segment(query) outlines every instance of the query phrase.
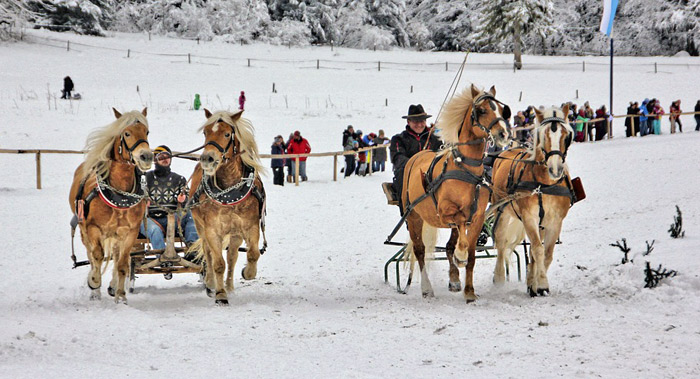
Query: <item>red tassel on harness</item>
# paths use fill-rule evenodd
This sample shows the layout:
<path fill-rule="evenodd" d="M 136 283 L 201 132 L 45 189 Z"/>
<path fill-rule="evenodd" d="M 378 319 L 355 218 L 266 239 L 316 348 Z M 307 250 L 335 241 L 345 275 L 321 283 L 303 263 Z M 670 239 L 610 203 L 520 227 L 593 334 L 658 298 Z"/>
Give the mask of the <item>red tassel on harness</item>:
<path fill-rule="evenodd" d="M 76 213 L 78 220 L 79 224 L 80 223 L 84 222 L 84 201 L 85 200 L 81 199 L 77 201 L 76 209 Z"/>

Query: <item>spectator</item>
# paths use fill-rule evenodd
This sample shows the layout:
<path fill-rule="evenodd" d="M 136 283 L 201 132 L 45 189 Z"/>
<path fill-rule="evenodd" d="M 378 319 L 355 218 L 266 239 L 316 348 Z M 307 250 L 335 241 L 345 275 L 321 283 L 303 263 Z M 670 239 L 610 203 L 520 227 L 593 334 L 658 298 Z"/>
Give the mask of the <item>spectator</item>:
<path fill-rule="evenodd" d="M 425 112 L 421 104 L 409 106 L 407 115 L 401 117 L 407 120 L 407 124 L 404 131 L 392 137 L 390 144 L 390 153 L 394 174 L 393 185 L 389 183 L 382 184 L 385 194 L 393 201 L 397 201 L 401 212 L 403 212 L 400 196 L 402 191 L 404 169 L 407 162 L 413 155 L 425 149 L 429 149 L 433 151 L 438 151 L 442 145 L 441 141 L 433 134 L 426 124 L 426 119 L 432 117 Z"/>
<path fill-rule="evenodd" d="M 344 155 L 346 164 L 344 171 L 344 177 L 347 177 L 353 174 L 355 170 L 356 164 L 355 159 L 356 161 L 355 153 Z M 357 151 L 357 143 L 354 137 L 353 138 L 354 133 L 350 133 L 344 140 L 345 144 L 344 149 L 345 152 L 353 151 Z M 353 127 L 349 126 L 349 130 Z M 345 138 L 345 132 L 344 135 Z"/>
<path fill-rule="evenodd" d="M 385 172 L 385 165 L 387 158 L 387 152 L 386 147 L 382 148 L 378 148 L 374 149 L 372 154 L 373 160 L 373 171 L 377 172 L 378 171 Z M 386 138 L 385 133 L 382 128 L 378 131 L 379 135 L 375 137 L 373 142 L 375 146 L 382 146 L 388 142 L 388 138 Z"/>
<path fill-rule="evenodd" d="M 653 113 L 657 116 L 654 116 L 653 121 L 654 134 L 660 135 L 661 133 L 661 121 L 662 115 L 666 113 L 665 112 L 661 105 L 660 101 L 659 100 L 655 100 L 654 107 L 654 111 Z"/>
<path fill-rule="evenodd" d="M 640 112 L 641 116 L 639 117 L 640 123 L 640 136 L 644 136 L 649 134 L 649 118 L 648 103 L 651 101 L 647 98 L 645 98 L 642 103 L 640 108 Z"/>
<path fill-rule="evenodd" d="M 607 122 L 608 116 L 605 105 L 596 110 L 596 118 L 602 118 L 602 120 L 597 121 L 595 124 L 596 133 L 595 137 L 595 141 L 601 141 L 607 133 Z"/>
<path fill-rule="evenodd" d="M 696 122 L 696 126 L 695 131 L 700 131 L 700 100 L 698 100 L 695 106 L 694 111 L 696 113 L 694 116 Z"/>
<path fill-rule="evenodd" d="M 514 128 L 522 128 L 526 127 L 526 119 L 524 115 L 523 111 L 518 111 L 513 121 Z M 518 129 L 515 133 L 516 140 L 521 144 L 525 143 L 528 139 L 529 135 L 529 131 L 524 129 Z"/>
<path fill-rule="evenodd" d="M 367 167 L 366 163 L 367 153 L 366 151 L 362 151 L 357 154 L 358 155 L 357 164 L 355 170 L 355 174 L 359 176 L 366 176 Z M 360 149 L 369 146 L 365 142 L 365 138 L 363 138 L 363 132 L 358 129 L 356 133 L 357 137 L 356 141 Z"/>
<path fill-rule="evenodd" d="M 172 153 L 169 147 L 162 145 L 155 148 L 155 169 L 146 173 L 146 180 L 150 201 L 146 221 L 146 226 L 142 223 L 140 231 L 143 235 L 147 236 L 153 249 L 163 250 L 166 246 L 164 236 L 168 226 L 167 221 L 168 211 L 176 211 L 178 204 L 184 204 L 187 199 L 186 195 L 188 191 L 186 178 L 171 171 L 170 167 L 171 163 Z M 187 244 L 193 243 L 198 237 L 194 222 L 191 214 L 188 210 L 184 217 L 175 212 L 176 223 L 179 219 L 180 228 L 176 228 L 176 233 L 183 232 L 182 236 Z M 166 278 L 172 277 L 172 273 L 166 273 Z"/>
<path fill-rule="evenodd" d="M 675 133 L 676 123 L 678 124 L 679 132 L 682 133 L 682 124 L 680 118 L 680 114 L 683 112 L 680 108 L 680 99 L 673 102 L 672 103 L 669 110 L 670 114 L 669 118 L 671 124 L 670 131 L 671 135 Z"/>
<path fill-rule="evenodd" d="M 346 147 L 348 143 L 347 142 L 348 138 L 352 138 L 355 139 L 357 138 L 357 134 L 356 134 L 352 125 L 348 125 L 346 129 L 346 130 L 343 131 L 342 141 L 342 145 L 344 149 Z"/>
<path fill-rule="evenodd" d="M 71 99 L 71 92 L 72 92 L 74 88 L 74 84 L 72 80 L 69 76 L 65 76 L 67 77 L 64 77 L 64 83 L 62 91 L 62 95 L 61 99 Z"/>
<path fill-rule="evenodd" d="M 273 172 L 273 184 L 283 186 L 284 184 L 284 172 L 285 158 L 273 158 L 271 161 L 271 165 Z M 271 155 L 284 155 L 286 147 L 282 136 L 278 134 L 275 138 L 271 147 Z"/>
<path fill-rule="evenodd" d="M 293 133 L 293 138 L 287 147 L 288 154 L 306 154 L 311 152 L 311 148 L 309 143 L 306 139 L 302 137 L 298 130 Z M 299 157 L 299 175 L 302 181 L 307 181 L 308 179 L 306 172 L 306 163 L 307 157 Z M 292 158 L 292 177 L 295 177 L 296 160 Z"/>
<path fill-rule="evenodd" d="M 585 117 L 589 119 L 590 120 L 594 118 L 595 117 L 595 113 L 587 100 L 584 104 Z M 586 124 L 588 135 L 588 140 L 592 142 L 594 138 L 593 134 L 593 130 L 595 126 L 595 123 L 590 123 L 590 122 Z"/>
<path fill-rule="evenodd" d="M 195 110 L 199 110 L 201 106 L 200 94 L 195 94 L 194 102 L 193 105 L 193 109 Z"/>
<path fill-rule="evenodd" d="M 292 164 L 294 163 L 294 159 L 290 158 L 285 159 L 285 163 L 287 167 L 287 182 L 291 183 L 293 180 L 293 176 L 292 178 L 293 171 Z M 290 133 L 288 139 L 285 144 L 284 144 L 287 151 L 294 137 L 294 133 Z M 289 154 L 288 150 L 287 153 Z"/>
<path fill-rule="evenodd" d="M 637 102 L 630 102 L 630 106 L 627 108 L 627 112 L 628 118 L 627 116 L 625 120 L 626 132 L 626 136 L 629 137 L 637 134 L 637 128 L 636 124 L 638 124 L 637 117 L 633 117 L 639 114 L 639 108 Z"/>
<path fill-rule="evenodd" d="M 240 110 L 244 110 L 245 100 L 246 102 L 245 92 L 243 91 L 241 91 L 238 100 L 239 104 L 239 108 Z"/>
<path fill-rule="evenodd" d="M 576 131 L 574 139 L 577 142 L 585 142 L 585 135 L 584 128 L 588 125 L 589 119 L 585 117 L 585 109 L 580 109 L 577 116 L 576 121 L 575 131 Z"/>

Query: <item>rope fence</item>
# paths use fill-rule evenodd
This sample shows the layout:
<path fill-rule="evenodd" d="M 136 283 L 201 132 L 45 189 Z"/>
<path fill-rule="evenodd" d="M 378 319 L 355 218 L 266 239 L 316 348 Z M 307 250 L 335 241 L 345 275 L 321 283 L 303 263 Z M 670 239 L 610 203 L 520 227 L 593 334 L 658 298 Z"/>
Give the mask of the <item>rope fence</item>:
<path fill-rule="evenodd" d="M 190 53 L 160 53 L 127 48 L 118 48 L 81 43 L 63 39 L 44 37 L 28 34 L 22 29 L 20 33 L 12 32 L 19 40 L 26 40 L 34 44 L 80 52 L 84 51 L 75 47 L 121 52 L 127 58 L 137 55 L 176 58 L 181 58 L 173 63 L 203 63 L 202 60 L 212 60 L 233 62 L 239 65 L 249 67 L 265 67 L 265 64 L 276 64 L 291 65 L 301 69 L 326 69 L 368 71 L 392 70 L 397 71 L 447 71 L 456 70 L 461 66 L 461 62 L 428 62 L 420 63 L 379 61 L 354 61 L 319 59 L 292 60 L 261 58 L 236 58 L 220 56 L 202 55 Z M 530 63 L 524 63 L 523 67 L 531 69 L 545 69 L 580 70 L 585 73 L 588 67 L 596 67 L 601 70 L 610 67 L 608 63 L 588 61 L 584 60 L 577 61 L 542 63 L 538 62 Z M 700 63 L 655 63 L 615 63 L 614 66 L 623 67 L 633 67 L 653 69 L 654 73 L 658 73 L 660 67 L 692 69 L 700 69 Z M 481 63 L 470 63 L 466 68 L 514 69 L 514 64 L 510 62 L 498 62 L 490 63 L 485 62 Z M 191 39 L 199 45 L 200 39 Z M 149 41 L 151 36 L 149 32 Z"/>
<path fill-rule="evenodd" d="M 377 149 L 385 149 L 389 145 L 380 145 L 376 146 L 372 146 L 355 150 L 331 152 L 300 154 L 261 154 L 260 157 L 264 159 L 294 159 L 295 169 L 294 181 L 296 186 L 299 186 L 299 166 L 301 157 L 333 157 L 334 162 L 333 167 L 333 181 L 337 181 L 338 165 L 338 156 L 353 155 L 357 153 L 369 151 Z M 0 149 L 0 154 L 35 154 L 36 168 L 36 189 L 42 189 L 41 172 L 41 158 L 42 154 L 84 154 L 87 152 L 83 150 L 40 149 Z M 190 154 L 180 156 L 190 158 L 198 158 L 200 155 Z M 370 175 L 372 172 L 372 166 L 370 161 L 368 167 Z M 178 154 L 177 150 L 172 153 Z"/>

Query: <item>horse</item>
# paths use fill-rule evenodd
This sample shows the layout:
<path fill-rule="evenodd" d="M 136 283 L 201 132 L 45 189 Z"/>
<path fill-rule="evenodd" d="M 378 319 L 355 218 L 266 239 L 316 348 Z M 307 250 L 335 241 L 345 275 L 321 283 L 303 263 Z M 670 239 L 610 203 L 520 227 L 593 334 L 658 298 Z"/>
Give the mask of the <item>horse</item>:
<path fill-rule="evenodd" d="M 187 205 L 191 207 L 193 217 L 200 239 L 193 244 L 190 250 L 205 258 L 205 285 L 208 296 L 214 295 L 216 304 L 228 305 L 227 291 L 233 291 L 233 272 L 238 256 L 238 249 L 244 240 L 247 247 L 247 264 L 240 273 L 245 280 L 254 279 L 257 273 L 257 262 L 261 254 L 258 245 L 261 233 L 266 247 L 264 232 L 265 192 L 260 176 L 264 169 L 261 162 L 250 121 L 241 117 L 242 110 L 235 113 L 223 111 L 212 113 L 208 110 L 204 109 L 207 120 L 199 130 L 204 133 L 205 141 L 203 151 L 191 179 L 190 199 Z M 224 246 L 228 248 L 227 258 L 228 268 L 224 287 L 224 275 L 225 265 L 222 252 Z"/>
<path fill-rule="evenodd" d="M 100 292 L 103 260 L 106 268 L 110 258 L 115 261 L 112 278 L 107 292 L 118 302 L 122 300 L 126 304 L 125 279 L 130 267 L 130 251 L 138 235 L 139 227 L 146 211 L 147 203 L 142 200 L 146 197 L 144 172 L 151 168 L 154 156 L 149 146 L 148 139 L 149 127 L 146 119 L 147 109 L 122 114 L 113 108 L 116 120 L 110 124 L 94 131 L 89 135 L 86 144 L 87 153 L 84 162 L 79 165 L 75 172 L 69 195 L 70 209 L 77 218 L 81 239 L 86 248 L 91 267 L 87 282 L 93 300 L 98 300 L 102 297 Z M 100 201 L 91 201 L 99 197 Z"/>
<path fill-rule="evenodd" d="M 494 98 L 496 93 L 494 86 L 486 93 L 472 85 L 447 103 L 434 128 L 440 128 L 439 135 L 447 147 L 440 152 L 425 150 L 414 155 L 406 164 L 402 192 L 403 212 L 411 240 L 407 245 L 407 256 L 413 255 L 418 262 L 421 275 L 421 288 L 423 297 L 433 297 L 434 293 L 425 268 L 425 256 L 426 246 L 430 252 L 434 247 L 438 228 L 448 228 L 452 229 L 446 249 L 449 266 L 449 291 L 456 292 L 461 290 L 458 266 L 466 266 L 464 297 L 468 303 L 476 300 L 473 284 L 476 242 L 484 222 L 484 214 L 489 198 L 489 186 L 484 177 L 483 158 L 487 139 L 492 139 L 498 147 L 505 146 L 509 140 L 507 125 L 501 114 L 504 105 Z"/>
<path fill-rule="evenodd" d="M 497 157 L 493 169 L 493 186 L 492 205 L 497 212 L 493 228 L 493 237 L 498 253 L 493 282 L 501 285 L 505 279 L 505 266 L 508 262 L 508 256 L 523 239 L 526 234 L 531 244 L 531 259 L 527 268 L 527 290 L 531 297 L 547 295 L 550 291 L 547 272 L 553 258 L 553 251 L 561 230 L 562 223 L 575 199 L 565 160 L 573 137 L 573 131 L 566 119 L 570 107 L 566 105 L 562 108 L 550 108 L 543 111 L 535 110 L 538 124 L 534 130 L 532 147 L 528 149 L 521 147 L 505 151 Z"/>

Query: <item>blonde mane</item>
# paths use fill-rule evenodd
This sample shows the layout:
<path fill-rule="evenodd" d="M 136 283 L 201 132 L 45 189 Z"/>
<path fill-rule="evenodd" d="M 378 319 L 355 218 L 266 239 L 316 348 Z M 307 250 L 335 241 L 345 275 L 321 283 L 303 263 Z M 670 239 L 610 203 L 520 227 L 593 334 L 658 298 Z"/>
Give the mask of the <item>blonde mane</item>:
<path fill-rule="evenodd" d="M 455 96 L 446 104 L 435 125 L 439 128 L 436 134 L 447 144 L 459 142 L 459 138 L 458 133 L 466 115 L 466 110 L 472 105 L 473 101 L 470 87 L 466 87 L 460 94 Z"/>
<path fill-rule="evenodd" d="M 253 168 L 260 175 L 265 175 L 265 168 L 261 162 L 256 141 L 254 137 L 254 128 L 251 122 L 247 119 L 241 117 L 234 121 L 233 116 L 237 114 L 226 111 L 220 111 L 212 114 L 197 131 L 202 132 L 206 126 L 216 123 L 220 119 L 226 123 L 234 127 L 234 132 L 240 144 L 241 156 L 243 163 Z"/>
<path fill-rule="evenodd" d="M 86 141 L 85 149 L 87 152 L 82 168 L 82 176 L 86 177 L 94 172 L 105 180 L 109 174 L 112 150 L 115 138 L 119 138 L 122 132 L 129 126 L 139 121 L 148 128 L 148 122 L 145 116 L 139 111 L 131 111 L 124 114 L 113 122 L 101 128 L 95 130 L 90 133 Z"/>

